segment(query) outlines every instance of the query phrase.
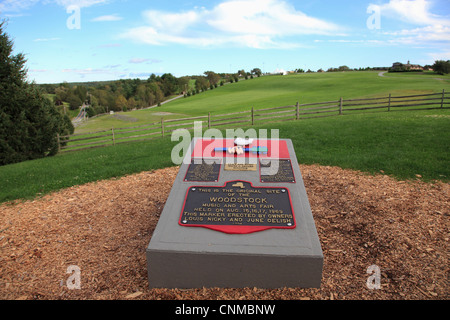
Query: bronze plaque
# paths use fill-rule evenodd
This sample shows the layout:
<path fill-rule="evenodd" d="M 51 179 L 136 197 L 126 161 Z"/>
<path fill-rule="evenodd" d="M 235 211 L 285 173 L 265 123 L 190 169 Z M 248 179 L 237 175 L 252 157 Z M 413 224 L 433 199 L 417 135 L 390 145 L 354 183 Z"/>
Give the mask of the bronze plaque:
<path fill-rule="evenodd" d="M 295 229 L 296 223 L 289 190 L 287 188 L 275 187 L 253 187 L 251 183 L 246 181 L 231 181 L 222 186 L 198 186 L 189 188 L 187 192 L 179 221 L 180 226 L 197 227 L 203 227 L 228 233 L 242 234 L 256 232 L 274 228 L 281 229 Z"/>
<path fill-rule="evenodd" d="M 219 176 L 221 164 L 221 161 L 217 159 L 192 159 L 191 163 L 187 171 L 184 181 L 203 182 L 216 182 L 219 180 Z"/>
<path fill-rule="evenodd" d="M 274 159 L 268 160 L 260 160 L 260 176 L 261 182 L 280 183 L 294 183 L 296 181 L 291 162 L 289 159 Z"/>
<path fill-rule="evenodd" d="M 225 163 L 225 165 L 224 170 L 229 171 L 257 171 L 257 164 L 252 164 L 246 163 L 240 164 L 242 163 Z"/>

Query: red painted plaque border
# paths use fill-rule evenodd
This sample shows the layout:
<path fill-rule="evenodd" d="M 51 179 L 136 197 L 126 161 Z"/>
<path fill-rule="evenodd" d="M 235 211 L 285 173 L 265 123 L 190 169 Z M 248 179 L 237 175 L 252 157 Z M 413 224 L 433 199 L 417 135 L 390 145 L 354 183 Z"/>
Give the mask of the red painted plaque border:
<path fill-rule="evenodd" d="M 229 234 L 247 234 L 273 229 L 295 229 L 297 224 L 296 221 L 294 209 L 292 203 L 291 195 L 289 189 L 285 187 L 265 186 L 254 186 L 250 181 L 240 180 L 232 180 L 227 182 L 222 186 L 216 186 L 206 185 L 192 186 L 187 189 L 181 212 L 179 220 L 179 225 L 185 227 L 201 227 Z M 284 189 L 287 191 L 293 219 L 294 222 L 292 226 L 273 226 L 253 226 L 231 225 L 214 225 L 192 224 L 187 225 L 182 223 L 182 219 L 185 206 L 189 192 L 193 188 L 221 188 L 226 187 L 228 183 L 233 183 L 236 182 L 242 182 L 249 183 L 252 188 L 263 189 Z"/>

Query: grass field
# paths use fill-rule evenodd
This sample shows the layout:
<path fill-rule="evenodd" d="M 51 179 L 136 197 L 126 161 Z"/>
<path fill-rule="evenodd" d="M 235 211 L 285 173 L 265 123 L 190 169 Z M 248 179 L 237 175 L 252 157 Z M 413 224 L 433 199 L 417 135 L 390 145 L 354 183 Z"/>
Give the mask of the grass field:
<path fill-rule="evenodd" d="M 256 124 L 255 129 L 280 129 L 280 138 L 292 139 L 300 162 L 306 164 L 317 164 L 338 166 L 373 173 L 381 172 L 402 179 L 416 179 L 418 174 L 426 181 L 437 180 L 450 181 L 450 109 L 442 109 L 387 112 L 383 110 L 344 114 L 340 116 L 267 124 Z M 442 76 L 430 73 L 385 74 L 379 77 L 378 72 L 347 72 L 343 73 L 319 73 L 282 76 L 267 76 L 230 84 L 187 98 L 174 101 L 157 108 L 103 116 L 90 120 L 75 133 L 81 133 L 137 126 L 166 119 L 203 115 L 209 112 L 217 114 L 248 110 L 252 107 L 263 108 L 292 105 L 298 102 L 307 103 L 337 100 L 341 97 L 348 98 L 367 98 L 385 96 L 391 92 L 394 96 L 437 92 L 450 90 L 450 75 Z M 171 151 L 175 144 L 167 137 L 145 142 L 136 142 L 107 147 L 60 154 L 54 157 L 31 161 L 0 167 L 0 202 L 18 199 L 28 199 L 60 189 L 93 181 L 112 178 L 143 171 L 172 166 Z"/>
<path fill-rule="evenodd" d="M 426 181 L 437 180 L 450 181 L 450 109 L 436 109 L 417 111 L 399 111 L 353 114 L 336 117 L 309 119 L 253 127 L 257 129 L 279 129 L 280 138 L 292 139 L 300 163 L 309 164 L 315 163 L 353 169 L 371 173 L 383 173 L 402 179 L 416 179 L 418 174 Z M 173 166 L 170 156 L 172 148 L 176 143 L 170 141 L 170 136 L 146 142 L 136 142 L 101 148 L 61 154 L 53 157 L 0 167 L 0 203 L 21 198 L 28 199 L 60 189 L 93 181 L 117 177 L 138 172 Z"/>
<path fill-rule="evenodd" d="M 446 80 L 436 80 L 431 77 L 427 78 L 419 75 L 412 75 L 408 78 L 392 77 L 390 73 L 382 77 L 378 76 L 378 72 L 338 72 L 334 73 L 324 73 L 296 74 L 285 76 L 269 76 L 245 80 L 185 99 L 181 99 L 160 108 L 161 111 L 187 114 L 195 116 L 210 113 L 223 113 L 247 110 L 252 107 L 259 108 L 264 108 L 289 105 L 293 105 L 298 101 L 302 103 L 307 103 L 337 100 L 341 97 L 348 98 L 356 98 L 371 97 L 390 94 L 399 95 L 412 92 L 417 93 L 429 93 L 442 91 L 445 87 L 450 89 L 450 77 L 446 76 Z"/>
<path fill-rule="evenodd" d="M 450 90 L 450 75 L 441 76 L 434 73 L 408 73 L 402 74 L 386 73 L 383 77 L 379 76 L 379 72 L 336 72 L 334 73 L 324 73 L 296 74 L 285 76 L 266 76 L 247 80 L 243 80 L 238 83 L 228 84 L 218 88 L 186 98 L 180 99 L 153 109 L 128 112 L 122 114 L 130 118 L 126 121 L 110 115 L 98 117 L 76 129 L 76 133 L 84 133 L 115 128 L 135 126 L 170 118 L 207 115 L 209 111 L 213 114 L 222 114 L 246 110 L 281 106 L 293 105 L 298 101 L 302 103 L 308 103 L 328 101 L 336 101 L 343 97 L 347 99 L 386 96 L 390 93 L 394 95 L 403 95 L 440 92 L 444 89 Z"/>

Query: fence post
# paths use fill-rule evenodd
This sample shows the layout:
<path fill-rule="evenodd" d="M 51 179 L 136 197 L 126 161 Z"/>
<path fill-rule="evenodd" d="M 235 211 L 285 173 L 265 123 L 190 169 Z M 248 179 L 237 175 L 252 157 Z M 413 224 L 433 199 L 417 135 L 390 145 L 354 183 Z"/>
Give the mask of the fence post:
<path fill-rule="evenodd" d="M 296 105 L 296 120 L 299 120 L 299 102 L 297 102 Z"/>
<path fill-rule="evenodd" d="M 252 107 L 252 127 L 254 124 L 254 107 Z"/>
<path fill-rule="evenodd" d="M 114 127 L 112 127 L 112 134 L 113 146 L 115 146 L 115 138 Z"/>
<path fill-rule="evenodd" d="M 342 115 L 343 113 L 343 97 L 341 97 L 340 100 L 339 111 L 339 115 Z"/>
<path fill-rule="evenodd" d="M 208 112 L 208 129 L 212 128 L 211 127 L 211 114 L 212 113 Z"/>
<path fill-rule="evenodd" d="M 162 136 L 163 138 L 165 134 L 164 131 L 164 118 L 161 118 L 161 130 Z"/>
<path fill-rule="evenodd" d="M 445 89 L 443 89 L 442 93 L 441 104 L 441 108 L 443 108 L 444 102 Z"/>
<path fill-rule="evenodd" d="M 57 133 L 57 138 L 58 150 L 58 154 L 61 150 L 61 146 L 60 135 L 61 134 Z"/>
<path fill-rule="evenodd" d="M 389 94 L 388 107 L 388 113 L 390 111 L 391 107 L 391 93 Z"/>

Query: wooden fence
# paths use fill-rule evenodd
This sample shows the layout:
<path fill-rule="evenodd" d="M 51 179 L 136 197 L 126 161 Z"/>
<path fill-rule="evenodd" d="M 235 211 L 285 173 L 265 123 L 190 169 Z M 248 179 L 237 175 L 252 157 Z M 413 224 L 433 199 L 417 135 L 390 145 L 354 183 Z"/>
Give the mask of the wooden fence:
<path fill-rule="evenodd" d="M 67 136 L 58 136 L 58 140 L 60 151 L 65 152 L 115 145 L 128 142 L 148 140 L 163 137 L 178 129 L 194 129 L 194 121 L 201 121 L 203 128 L 220 128 L 224 126 L 234 126 L 238 124 L 244 127 L 282 121 L 292 121 L 310 118 L 336 116 L 357 111 L 361 112 L 378 109 L 388 111 L 398 108 L 405 110 L 415 110 L 444 108 L 450 104 L 449 92 L 443 92 L 428 94 L 420 94 L 404 96 L 391 96 L 361 99 L 340 99 L 336 101 L 332 101 L 302 104 L 298 103 L 293 105 L 260 109 L 253 108 L 250 110 L 224 114 L 211 114 L 195 117 L 172 119 L 161 119 L 160 121 L 140 126 L 120 128 L 113 128 L 86 134 L 78 134 Z"/>

